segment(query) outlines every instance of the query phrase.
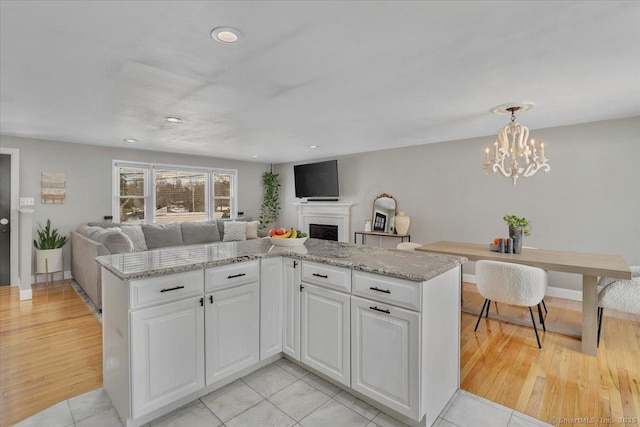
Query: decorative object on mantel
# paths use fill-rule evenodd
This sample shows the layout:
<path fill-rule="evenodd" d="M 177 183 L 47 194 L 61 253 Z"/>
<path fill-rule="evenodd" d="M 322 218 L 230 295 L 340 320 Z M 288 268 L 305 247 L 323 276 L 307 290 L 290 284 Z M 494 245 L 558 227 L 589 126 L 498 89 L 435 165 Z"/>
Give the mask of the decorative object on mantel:
<path fill-rule="evenodd" d="M 39 224 L 38 239 L 33 241 L 36 250 L 35 265 L 35 273 L 45 273 L 49 282 L 48 274 L 50 273 L 63 271 L 63 267 L 62 248 L 67 241 L 67 237 L 59 234 L 57 229 L 52 229 L 50 219 L 48 219 L 44 228 Z"/>
<path fill-rule="evenodd" d="M 531 224 L 529 220 L 524 217 L 518 217 L 514 215 L 504 215 L 503 220 L 508 223 L 509 229 L 509 235 L 513 242 L 513 253 L 520 254 L 522 249 L 522 241 L 523 233 L 525 237 L 526 236 L 530 236 L 531 232 Z"/>
<path fill-rule="evenodd" d="M 395 217 L 395 229 L 398 235 L 407 235 L 409 230 L 410 222 L 410 217 L 406 215 L 404 211 L 400 211 Z"/>
<path fill-rule="evenodd" d="M 65 173 L 56 173 L 42 172 L 41 177 L 41 202 L 44 204 L 64 204 L 66 197 L 66 177 Z"/>
<path fill-rule="evenodd" d="M 529 129 L 519 123 L 515 122 L 515 111 L 526 111 L 534 108 L 535 104 L 531 103 L 510 103 L 493 108 L 492 112 L 497 114 L 511 113 L 511 121 L 498 132 L 497 139 L 493 145 L 493 154 L 490 156 L 490 148 L 486 146 L 485 151 L 484 171 L 485 175 L 492 171 L 497 175 L 499 174 L 512 179 L 514 186 L 519 176 L 530 177 L 540 170 L 549 171 L 550 167 L 544 151 L 545 147 L 543 141 L 537 144 L 533 138 L 529 139 Z"/>
<path fill-rule="evenodd" d="M 262 177 L 263 189 L 264 187 L 263 201 L 261 207 L 261 213 L 259 218 L 260 224 L 260 229 L 265 229 L 272 225 L 275 225 L 279 216 L 280 205 L 279 196 L 279 174 L 274 174 L 272 170 L 272 164 L 269 172 L 265 172 Z"/>

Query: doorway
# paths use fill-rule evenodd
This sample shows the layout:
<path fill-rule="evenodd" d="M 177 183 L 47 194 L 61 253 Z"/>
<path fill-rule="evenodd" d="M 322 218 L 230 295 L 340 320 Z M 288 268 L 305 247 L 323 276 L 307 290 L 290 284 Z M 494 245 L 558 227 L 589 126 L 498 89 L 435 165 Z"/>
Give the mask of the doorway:
<path fill-rule="evenodd" d="M 18 214 L 19 202 L 19 150 L 17 149 L 0 147 L 0 286 L 11 284 L 12 285 L 20 285 L 18 266 L 19 241 L 18 242 L 19 218 Z"/>

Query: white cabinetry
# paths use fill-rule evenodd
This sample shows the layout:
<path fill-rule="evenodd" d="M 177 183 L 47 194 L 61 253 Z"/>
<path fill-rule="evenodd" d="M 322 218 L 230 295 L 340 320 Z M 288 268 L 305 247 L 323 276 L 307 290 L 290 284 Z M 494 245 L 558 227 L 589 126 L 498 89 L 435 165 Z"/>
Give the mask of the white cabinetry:
<path fill-rule="evenodd" d="M 340 292 L 305 283 L 303 283 L 302 297 L 301 342 L 301 362 L 345 385 L 350 386 L 350 380 L 350 295 Z"/>
<path fill-rule="evenodd" d="M 163 406 L 204 387 L 204 335 L 202 297 L 197 297 L 136 311 L 131 313 L 132 361 L 134 368 L 132 378 L 132 401 L 133 417 L 138 417 Z"/>
<path fill-rule="evenodd" d="M 300 360 L 300 310 L 301 274 L 300 261 L 295 260 L 288 258 L 283 258 L 283 295 L 284 299 L 283 308 L 283 352 L 296 360 Z"/>
<path fill-rule="evenodd" d="M 205 295 L 205 322 L 206 384 L 210 385 L 259 362 L 260 307 L 259 266 L 258 260 L 207 269 L 205 273 L 205 290 L 215 290 Z"/>
<path fill-rule="evenodd" d="M 283 332 L 283 305 L 284 301 L 283 292 L 283 265 L 281 257 L 262 259 L 260 269 L 260 360 L 276 355 L 282 352 Z"/>
<path fill-rule="evenodd" d="M 352 296 L 351 308 L 352 318 L 352 389 L 364 394 L 413 419 L 417 419 L 419 410 L 420 382 L 419 346 L 420 340 L 420 317 L 419 313 Z"/>

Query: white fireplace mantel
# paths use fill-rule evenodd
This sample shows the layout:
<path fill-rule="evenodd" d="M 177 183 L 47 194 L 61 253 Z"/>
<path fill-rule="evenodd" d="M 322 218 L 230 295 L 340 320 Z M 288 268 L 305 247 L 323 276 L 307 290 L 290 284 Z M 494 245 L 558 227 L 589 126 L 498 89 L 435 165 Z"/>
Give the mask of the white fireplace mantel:
<path fill-rule="evenodd" d="M 349 203 L 327 202 L 308 202 L 304 203 L 293 203 L 297 206 L 298 220 L 298 228 L 305 233 L 309 233 L 309 224 L 335 225 L 338 226 L 338 240 L 341 242 L 350 242 L 350 237 L 351 207 L 353 204 Z"/>

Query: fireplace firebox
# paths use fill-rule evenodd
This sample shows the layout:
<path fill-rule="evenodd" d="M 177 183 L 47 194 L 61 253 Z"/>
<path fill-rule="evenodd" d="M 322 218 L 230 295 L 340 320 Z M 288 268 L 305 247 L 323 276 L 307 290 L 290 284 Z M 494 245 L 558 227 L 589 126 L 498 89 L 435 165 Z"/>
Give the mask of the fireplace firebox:
<path fill-rule="evenodd" d="M 334 241 L 338 241 L 338 225 L 314 224 L 309 224 L 309 237 L 314 238 Z"/>

